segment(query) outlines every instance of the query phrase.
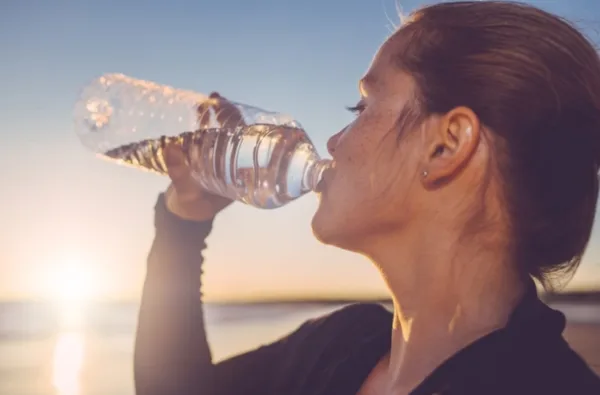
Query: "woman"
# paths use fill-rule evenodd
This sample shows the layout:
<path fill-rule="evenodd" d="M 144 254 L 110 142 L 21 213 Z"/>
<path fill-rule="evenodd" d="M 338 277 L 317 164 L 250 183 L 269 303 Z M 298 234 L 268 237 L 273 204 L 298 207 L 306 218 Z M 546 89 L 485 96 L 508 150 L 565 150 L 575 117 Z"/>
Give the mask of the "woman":
<path fill-rule="evenodd" d="M 308 322 L 281 340 L 213 365 L 204 330 L 203 307 L 199 295 L 202 258 L 200 254 L 214 218 L 231 201 L 205 193 L 195 186 L 179 150 L 171 148 L 167 156 L 172 185 L 156 204 L 156 237 L 150 254 L 136 341 L 135 371 L 137 395 L 278 394 L 600 394 L 600 381 L 563 339 L 564 315 L 545 306 L 537 297 L 532 277 L 548 285 L 557 273 L 572 273 L 579 263 L 590 236 L 598 194 L 598 166 L 600 162 L 600 59 L 590 43 L 576 30 L 557 17 L 528 6 L 501 2 L 465 2 L 434 5 L 417 11 L 380 48 L 360 85 L 361 101 L 356 105 L 357 119 L 329 140 L 328 149 L 336 164 L 322 181 L 320 205 L 313 219 L 313 231 L 320 241 L 368 256 L 383 275 L 394 299 L 393 315 L 376 304 L 357 304 Z"/>

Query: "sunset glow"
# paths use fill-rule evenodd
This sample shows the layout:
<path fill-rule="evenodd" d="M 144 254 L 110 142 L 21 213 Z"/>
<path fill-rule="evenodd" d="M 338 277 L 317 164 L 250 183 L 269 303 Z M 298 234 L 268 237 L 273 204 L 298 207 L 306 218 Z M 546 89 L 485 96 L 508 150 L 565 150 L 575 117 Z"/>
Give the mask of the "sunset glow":
<path fill-rule="evenodd" d="M 78 310 L 91 300 L 99 296 L 102 292 L 102 283 L 99 271 L 91 263 L 86 262 L 74 255 L 66 255 L 47 267 L 47 274 L 40 279 L 47 299 L 59 305 L 61 310 L 68 309 L 73 309 Z"/>

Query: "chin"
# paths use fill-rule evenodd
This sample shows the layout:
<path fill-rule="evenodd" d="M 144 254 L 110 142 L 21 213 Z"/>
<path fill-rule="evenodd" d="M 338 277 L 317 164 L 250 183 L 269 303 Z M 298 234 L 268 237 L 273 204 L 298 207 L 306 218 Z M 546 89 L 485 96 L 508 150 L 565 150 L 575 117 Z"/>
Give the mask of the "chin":
<path fill-rule="evenodd" d="M 339 232 L 339 227 L 335 225 L 335 221 L 333 221 L 332 214 L 329 210 L 325 210 L 320 206 L 313 217 L 311 225 L 312 227 L 313 233 L 317 240 L 325 244 L 334 245 Z"/>
<path fill-rule="evenodd" d="M 314 216 L 312 220 L 312 227 L 313 233 L 317 240 L 324 244 L 325 244 L 349 250 L 354 250 L 350 247 L 352 246 L 350 234 L 351 230 L 347 221 L 340 221 L 338 217 L 333 212 L 319 208 Z"/>

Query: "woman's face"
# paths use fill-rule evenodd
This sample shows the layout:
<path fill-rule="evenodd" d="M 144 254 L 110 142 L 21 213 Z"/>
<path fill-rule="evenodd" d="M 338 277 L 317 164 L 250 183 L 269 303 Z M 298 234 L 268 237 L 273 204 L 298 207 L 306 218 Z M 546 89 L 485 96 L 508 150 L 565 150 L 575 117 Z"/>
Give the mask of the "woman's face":
<path fill-rule="evenodd" d="M 360 81 L 359 88 L 360 98 L 356 119 L 328 141 L 328 149 L 336 165 L 324 175 L 319 206 L 313 220 L 313 232 L 322 242 L 350 250 L 361 251 L 362 246 L 370 237 L 397 230 L 408 225 L 418 206 L 422 188 L 419 181 L 419 159 L 424 146 L 418 134 L 407 130 L 399 130 L 397 122 L 401 114 L 412 106 L 414 84 L 411 78 L 397 69 L 392 60 L 394 36 L 380 48 L 364 78 Z M 400 131 L 404 135 L 399 141 Z M 424 124 L 411 127 L 423 127 Z"/>

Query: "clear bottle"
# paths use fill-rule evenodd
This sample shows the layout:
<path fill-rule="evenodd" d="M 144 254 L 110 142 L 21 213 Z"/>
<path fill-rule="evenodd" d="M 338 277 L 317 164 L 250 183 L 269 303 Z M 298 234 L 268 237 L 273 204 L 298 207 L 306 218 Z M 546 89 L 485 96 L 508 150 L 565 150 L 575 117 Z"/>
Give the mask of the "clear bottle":
<path fill-rule="evenodd" d="M 167 144 L 181 144 L 197 182 L 208 191 L 261 208 L 277 208 L 315 189 L 325 169 L 330 166 L 330 161 L 319 157 L 314 146 L 300 124 L 289 116 L 229 101 L 215 93 L 208 96 L 136 79 L 120 74 L 105 74 L 84 88 L 75 108 L 75 129 L 82 143 L 100 156 L 124 164 L 166 175 L 167 169 L 163 156 L 164 148 Z"/>

